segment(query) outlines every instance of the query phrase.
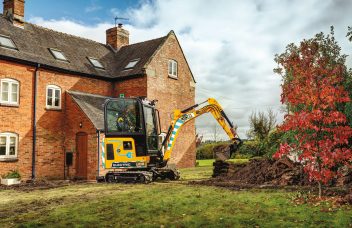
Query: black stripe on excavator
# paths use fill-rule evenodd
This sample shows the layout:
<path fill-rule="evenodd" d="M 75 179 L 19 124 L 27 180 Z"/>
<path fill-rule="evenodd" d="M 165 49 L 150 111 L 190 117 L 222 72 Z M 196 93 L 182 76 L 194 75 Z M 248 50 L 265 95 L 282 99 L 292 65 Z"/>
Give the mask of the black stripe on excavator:
<path fill-rule="evenodd" d="M 226 120 L 232 129 L 234 127 L 232 123 L 227 116 L 223 110 L 221 110 L 221 114 Z"/>
<path fill-rule="evenodd" d="M 167 140 L 171 134 L 172 130 L 172 125 L 170 125 L 166 136 L 164 139 L 164 141 L 162 143 L 163 147 L 164 146 Z"/>
<path fill-rule="evenodd" d="M 181 111 L 181 113 L 185 113 L 199 106 L 199 104 L 194 104 L 196 105 L 190 106 L 190 107 L 185 109 Z"/>
<path fill-rule="evenodd" d="M 114 153 L 113 144 L 107 144 L 107 160 L 114 160 Z"/>

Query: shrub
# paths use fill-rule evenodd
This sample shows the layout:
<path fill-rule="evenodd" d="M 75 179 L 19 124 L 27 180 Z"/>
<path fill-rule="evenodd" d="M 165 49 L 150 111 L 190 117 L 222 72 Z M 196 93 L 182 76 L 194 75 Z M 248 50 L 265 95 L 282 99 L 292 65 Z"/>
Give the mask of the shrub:
<path fill-rule="evenodd" d="M 197 149 L 196 157 L 198 160 L 207 159 L 212 159 L 214 158 L 213 149 L 215 146 L 220 145 L 227 145 L 230 143 L 226 142 L 214 142 L 212 143 L 207 143 L 200 145 Z"/>
<path fill-rule="evenodd" d="M 16 170 L 13 170 L 11 171 L 2 177 L 5 179 L 19 178 L 21 177 L 20 173 Z"/>

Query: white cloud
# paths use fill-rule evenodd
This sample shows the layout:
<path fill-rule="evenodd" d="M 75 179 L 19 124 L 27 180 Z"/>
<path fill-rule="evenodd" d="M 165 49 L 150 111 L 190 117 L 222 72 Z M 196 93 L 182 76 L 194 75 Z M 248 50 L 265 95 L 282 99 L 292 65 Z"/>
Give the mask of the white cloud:
<path fill-rule="evenodd" d="M 130 18 L 129 25 L 124 26 L 130 31 L 132 43 L 162 36 L 172 30 L 176 32 L 197 82 L 197 101 L 205 100 L 209 95 L 217 98 L 233 121 L 239 126 L 238 131 L 243 138 L 248 128 L 248 117 L 252 111 L 265 110 L 270 107 L 278 113 L 281 107 L 280 100 L 280 77 L 274 74 L 272 70 L 276 65 L 273 59 L 275 54 L 283 52 L 286 45 L 292 42 L 298 42 L 304 38 L 309 38 L 321 31 L 328 33 L 330 25 L 334 25 L 336 38 L 340 43 L 343 53 L 351 54 L 351 45 L 345 37 L 347 26 L 352 24 L 348 16 L 352 7 L 352 2 L 347 0 L 334 1 L 330 0 L 291 1 L 271 0 L 236 1 L 216 0 L 202 1 L 172 0 L 166 1 L 156 0 L 154 1 L 142 1 L 139 7 L 125 11 L 122 16 Z M 87 25 L 62 19 L 46 21 L 39 18 L 30 18 L 34 23 L 57 30 L 89 38 L 104 43 L 105 39 L 105 30 L 114 25 L 110 23 L 102 23 L 94 25 Z M 213 119 L 209 122 L 209 117 L 204 117 L 197 120 L 197 131 L 211 139 Z M 121 13 L 116 9 L 111 9 L 111 13 Z M 280 113 L 279 120 L 283 119 Z M 347 62 L 352 62 L 350 57 Z M 222 138 L 226 138 L 223 133 Z"/>
<path fill-rule="evenodd" d="M 96 0 L 91 0 L 90 3 L 91 4 L 85 7 L 85 12 L 88 13 L 89 13 L 101 10 L 103 8 L 102 6 L 97 4 Z"/>

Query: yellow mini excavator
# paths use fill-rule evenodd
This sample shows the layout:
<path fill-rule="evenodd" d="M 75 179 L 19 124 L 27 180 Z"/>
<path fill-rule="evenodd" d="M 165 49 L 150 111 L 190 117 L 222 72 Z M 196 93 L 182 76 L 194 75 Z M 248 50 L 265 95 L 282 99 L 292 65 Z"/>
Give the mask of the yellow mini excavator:
<path fill-rule="evenodd" d="M 226 115 L 222 108 L 215 99 L 211 98 L 204 102 L 192 106 L 184 110 L 175 110 L 171 124 L 166 134 L 160 132 L 160 124 L 159 113 L 155 106 L 156 101 L 149 101 L 145 99 L 135 98 L 112 98 L 105 101 L 104 110 L 105 138 L 102 144 L 102 163 L 104 168 L 109 170 L 103 178 L 106 182 L 130 182 L 149 183 L 159 178 L 163 179 L 167 178 L 171 180 L 179 179 L 180 175 L 177 169 L 167 165 L 170 160 L 174 145 L 181 127 L 192 119 L 196 118 L 205 113 L 211 113 L 232 141 L 232 144 L 215 152 L 217 159 L 224 160 L 229 159 L 233 153 L 237 150 L 241 143 L 236 133 L 233 125 Z"/>

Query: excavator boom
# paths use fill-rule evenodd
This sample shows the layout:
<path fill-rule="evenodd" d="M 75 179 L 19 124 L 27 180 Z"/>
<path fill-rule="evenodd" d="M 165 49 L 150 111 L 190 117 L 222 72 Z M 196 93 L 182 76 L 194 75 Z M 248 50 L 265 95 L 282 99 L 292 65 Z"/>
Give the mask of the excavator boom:
<path fill-rule="evenodd" d="M 174 118 L 170 126 L 167 134 L 163 143 L 164 148 L 166 148 L 164 154 L 163 159 L 166 163 L 170 159 L 174 145 L 181 127 L 188 122 L 206 113 L 211 113 L 212 115 L 224 130 L 228 136 L 232 141 L 231 145 L 224 147 L 216 147 L 214 151 L 217 160 L 226 160 L 230 158 L 232 154 L 238 149 L 242 142 L 238 136 L 232 123 L 227 116 L 220 105 L 214 98 L 210 98 L 206 101 L 192 106 L 184 110 L 174 110 Z"/>

